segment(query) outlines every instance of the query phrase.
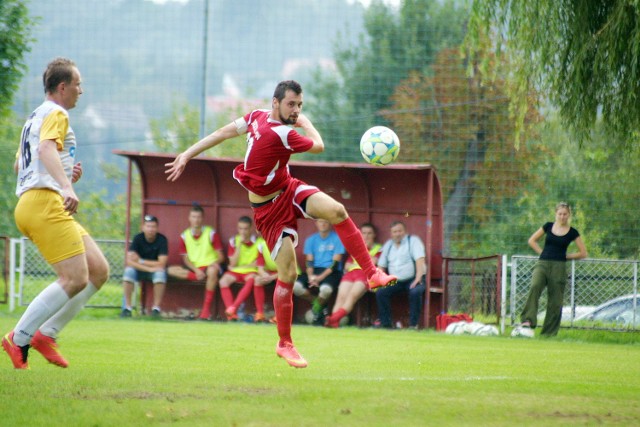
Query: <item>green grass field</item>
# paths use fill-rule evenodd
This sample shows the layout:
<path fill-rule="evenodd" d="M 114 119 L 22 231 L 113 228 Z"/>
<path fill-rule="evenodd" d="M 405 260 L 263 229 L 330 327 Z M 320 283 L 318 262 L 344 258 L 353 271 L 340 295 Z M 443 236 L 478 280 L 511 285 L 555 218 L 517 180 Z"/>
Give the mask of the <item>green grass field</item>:
<path fill-rule="evenodd" d="M 636 334 L 590 333 L 562 330 L 558 339 L 514 339 L 502 337 L 449 336 L 433 332 L 399 331 L 347 328 L 336 330 L 295 325 L 294 338 L 310 367 L 296 371 L 275 356 L 276 331 L 273 325 L 260 325 L 97 318 L 85 312 L 66 329 L 59 343 L 71 366 L 65 370 L 49 364 L 34 350 L 30 355 L 31 371 L 14 371 L 6 354 L 0 354 L 0 426 L 119 426 L 158 425 L 221 426 L 447 426 L 640 425 L 640 337 Z M 0 331 L 6 332 L 14 326 L 18 316 L 0 313 Z"/>

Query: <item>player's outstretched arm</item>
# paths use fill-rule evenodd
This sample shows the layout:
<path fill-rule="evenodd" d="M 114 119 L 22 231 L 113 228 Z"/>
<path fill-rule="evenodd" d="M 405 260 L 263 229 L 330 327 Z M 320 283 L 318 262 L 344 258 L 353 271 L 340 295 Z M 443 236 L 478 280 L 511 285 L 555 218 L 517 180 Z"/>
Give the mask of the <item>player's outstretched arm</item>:
<path fill-rule="evenodd" d="M 165 172 L 168 181 L 176 181 L 183 172 L 189 160 L 198 155 L 207 149 L 211 148 L 223 142 L 227 139 L 235 137 L 239 135 L 235 122 L 232 122 L 215 131 L 202 139 L 190 147 L 185 151 L 177 155 L 173 162 L 167 163 L 164 165 L 168 168 Z"/>
<path fill-rule="evenodd" d="M 314 143 L 312 147 L 308 152 L 315 153 L 320 153 L 324 151 L 324 144 L 321 136 L 310 120 L 303 114 L 300 114 L 296 123 L 295 126 L 301 128 L 305 131 L 305 135 L 311 139 L 312 139 Z"/>

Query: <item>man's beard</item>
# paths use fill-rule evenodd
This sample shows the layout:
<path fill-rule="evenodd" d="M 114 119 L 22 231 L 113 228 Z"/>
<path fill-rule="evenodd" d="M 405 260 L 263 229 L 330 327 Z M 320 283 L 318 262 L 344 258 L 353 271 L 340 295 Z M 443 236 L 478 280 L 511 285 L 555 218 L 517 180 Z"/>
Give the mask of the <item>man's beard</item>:
<path fill-rule="evenodd" d="M 296 118 L 291 118 L 291 116 L 290 116 L 287 118 L 283 117 L 283 115 L 279 111 L 281 120 L 284 124 L 293 125 L 297 122 L 297 116 L 294 117 Z"/>

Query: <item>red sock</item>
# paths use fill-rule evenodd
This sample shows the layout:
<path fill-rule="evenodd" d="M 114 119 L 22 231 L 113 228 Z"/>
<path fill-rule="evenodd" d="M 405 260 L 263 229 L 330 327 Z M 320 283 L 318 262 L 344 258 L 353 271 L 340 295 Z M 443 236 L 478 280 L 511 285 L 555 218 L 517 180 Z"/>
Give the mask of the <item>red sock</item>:
<path fill-rule="evenodd" d="M 347 315 L 348 314 L 346 310 L 342 308 L 341 308 L 336 311 L 336 312 L 332 314 L 331 319 L 333 323 L 339 323 L 341 319 Z"/>
<path fill-rule="evenodd" d="M 242 304 L 251 293 L 253 289 L 255 279 L 252 277 L 247 279 L 243 287 L 237 296 L 234 302 L 233 301 L 233 306 L 237 308 Z"/>
<path fill-rule="evenodd" d="M 255 303 L 256 307 L 256 313 L 260 313 L 263 314 L 264 312 L 265 294 L 264 287 L 262 286 L 254 286 L 253 290 Z"/>
<path fill-rule="evenodd" d="M 281 281 L 277 280 L 275 285 L 273 301 L 277 322 L 277 328 L 280 339 L 280 344 L 284 344 L 286 342 L 292 342 L 291 335 L 292 316 L 293 312 L 292 292 L 293 284 L 288 284 Z"/>
<path fill-rule="evenodd" d="M 210 316 L 210 307 L 215 295 L 215 290 L 205 290 L 205 296 L 202 308 L 200 317 L 207 318 Z"/>
<path fill-rule="evenodd" d="M 334 229 L 338 235 L 346 250 L 355 259 L 366 274 L 369 279 L 376 271 L 376 268 L 369 253 L 361 233 L 351 219 L 352 218 L 348 218 L 341 223 L 333 225 Z"/>
<path fill-rule="evenodd" d="M 230 287 L 221 287 L 220 289 L 220 293 L 224 304 L 226 309 L 233 305 L 233 295 L 231 290 Z"/>

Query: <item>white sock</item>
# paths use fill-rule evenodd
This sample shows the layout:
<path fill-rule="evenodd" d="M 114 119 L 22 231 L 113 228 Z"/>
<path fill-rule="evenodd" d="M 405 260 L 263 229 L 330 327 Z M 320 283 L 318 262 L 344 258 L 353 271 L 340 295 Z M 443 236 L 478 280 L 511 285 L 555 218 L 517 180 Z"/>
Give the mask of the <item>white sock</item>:
<path fill-rule="evenodd" d="M 85 288 L 71 299 L 56 313 L 40 327 L 40 332 L 45 335 L 54 338 L 56 338 L 58 334 L 82 309 L 86 303 L 98 290 L 90 281 Z"/>
<path fill-rule="evenodd" d="M 70 299 L 67 294 L 56 280 L 46 288 L 32 301 L 14 329 L 14 341 L 16 345 L 21 346 L 29 344 L 35 333 L 43 323 L 62 308 Z"/>

